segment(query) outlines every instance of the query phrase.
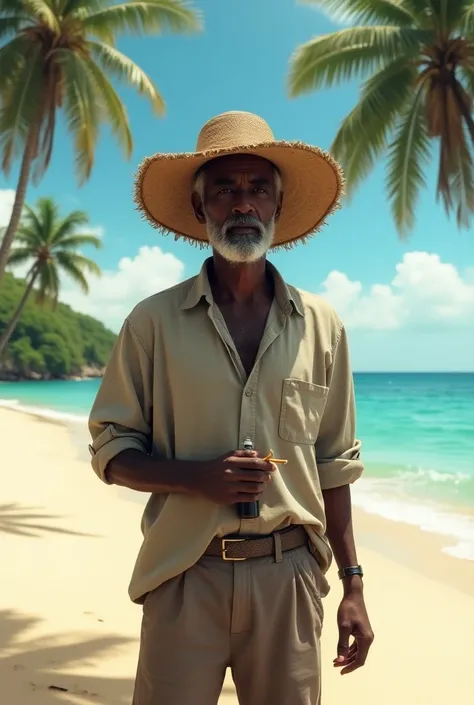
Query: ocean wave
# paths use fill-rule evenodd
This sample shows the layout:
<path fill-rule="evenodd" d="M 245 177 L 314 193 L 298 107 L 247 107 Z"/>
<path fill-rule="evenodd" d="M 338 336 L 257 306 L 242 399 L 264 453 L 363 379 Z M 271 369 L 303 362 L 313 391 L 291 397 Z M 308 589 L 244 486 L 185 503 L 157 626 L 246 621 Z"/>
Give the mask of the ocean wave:
<path fill-rule="evenodd" d="M 452 544 L 443 548 L 443 552 L 457 558 L 474 561 L 474 516 L 446 508 L 433 502 L 426 501 L 422 504 L 418 501 L 406 496 L 394 496 L 394 483 L 390 480 L 363 478 L 352 487 L 352 496 L 354 505 L 369 513 L 377 515 L 389 520 L 416 526 L 422 531 L 443 536 L 452 540 Z"/>
<path fill-rule="evenodd" d="M 39 407 L 31 405 L 26 405 L 15 399 L 0 399 L 0 408 L 5 408 L 30 415 L 39 417 L 55 421 L 83 424 L 88 422 L 88 416 L 67 412 L 57 410 L 44 407 Z"/>
<path fill-rule="evenodd" d="M 469 481 L 473 478 L 469 474 L 462 472 L 458 472 L 440 471 L 429 468 L 417 467 L 404 471 L 400 471 L 397 476 L 401 479 L 406 479 L 410 480 L 417 479 L 425 480 L 439 484 L 449 483 L 458 485 L 465 481 Z"/>

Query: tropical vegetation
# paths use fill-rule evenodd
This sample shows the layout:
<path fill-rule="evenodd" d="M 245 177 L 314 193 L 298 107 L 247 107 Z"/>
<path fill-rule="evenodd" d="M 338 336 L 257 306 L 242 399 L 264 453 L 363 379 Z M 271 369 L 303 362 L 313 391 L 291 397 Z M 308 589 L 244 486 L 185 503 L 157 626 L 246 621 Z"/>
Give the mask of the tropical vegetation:
<path fill-rule="evenodd" d="M 89 293 L 88 274 L 100 276 L 101 270 L 94 261 L 84 256 L 79 249 L 85 246 L 101 248 L 102 242 L 97 235 L 82 231 L 88 224 L 88 215 L 81 211 L 73 211 L 64 217 L 60 217 L 59 208 L 51 198 L 39 198 L 35 210 L 25 205 L 25 210 L 8 263 L 14 267 L 27 266 L 27 271 L 24 290 L 5 326 L 0 325 L 0 358 L 19 322 L 26 304 L 34 290 L 37 305 L 51 304 L 54 310 L 58 301 L 62 277 L 67 276 L 85 293 Z M 63 341 L 58 340 L 58 344 L 65 346 Z M 2 287 L 2 301 L 5 294 Z"/>
<path fill-rule="evenodd" d="M 438 148 L 437 193 L 449 215 L 455 213 L 459 227 L 469 227 L 474 210 L 474 127 L 473 112 L 474 86 L 474 0 L 305 0 L 318 8 L 336 16 L 350 25 L 332 33 L 317 37 L 298 48 L 292 59 L 289 80 L 290 95 L 297 96 L 321 88 L 327 88 L 352 79 L 363 79 L 359 102 L 339 127 L 331 150 L 345 168 L 349 194 L 355 190 L 381 157 L 387 157 L 387 189 L 394 219 L 401 235 L 413 228 L 419 192 L 426 186 L 434 147 Z"/>
<path fill-rule="evenodd" d="M 75 312 L 68 306 L 59 302 L 54 310 L 51 305 L 39 308 L 32 298 L 26 304 L 21 317 L 0 362 L 0 379 L 65 378 L 75 376 L 100 375 L 105 367 L 116 338 L 102 323 L 89 316 Z M 26 282 L 7 273 L 2 286 L 2 294 L 0 298 L 0 330 L 5 329 L 24 294 Z"/>
<path fill-rule="evenodd" d="M 80 184 L 89 178 L 94 162 L 94 156 L 100 126 L 104 124 L 110 127 L 126 157 L 130 157 L 133 147 L 132 135 L 126 109 L 113 84 L 115 80 L 135 89 L 139 94 L 149 99 L 156 114 L 162 115 L 165 108 L 164 101 L 156 85 L 135 62 L 116 48 L 116 39 L 124 34 L 154 35 L 166 29 L 176 32 L 196 31 L 200 28 L 200 14 L 185 0 L 125 0 L 119 4 L 106 0 L 0 0 L 0 158 L 3 171 L 8 176 L 16 157 L 22 157 L 12 215 L 5 232 L 0 250 L 0 281 L 4 274 L 9 254 L 20 219 L 31 173 L 37 182 L 47 169 L 51 159 L 59 110 L 63 112 L 74 146 L 77 176 Z"/>

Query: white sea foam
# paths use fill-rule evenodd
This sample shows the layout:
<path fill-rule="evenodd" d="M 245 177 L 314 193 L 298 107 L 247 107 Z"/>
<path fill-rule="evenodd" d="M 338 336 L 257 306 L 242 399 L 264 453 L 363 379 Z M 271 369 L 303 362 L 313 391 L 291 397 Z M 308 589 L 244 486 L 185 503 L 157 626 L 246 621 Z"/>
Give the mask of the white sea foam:
<path fill-rule="evenodd" d="M 458 513 L 452 509 L 445 509 L 428 500 L 422 504 L 418 501 L 410 499 L 405 493 L 402 497 L 394 492 L 394 482 L 390 480 L 363 478 L 352 487 L 353 504 L 368 512 L 396 522 L 400 522 L 419 527 L 423 531 L 444 536 L 450 539 L 450 544 L 442 551 L 457 558 L 468 560 L 474 560 L 474 516 L 467 514 Z"/>
<path fill-rule="evenodd" d="M 31 415 L 37 416 L 55 421 L 59 421 L 82 424 L 87 423 L 88 419 L 87 415 L 83 415 L 60 411 L 52 409 L 22 404 L 19 400 L 11 399 L 0 399 L 0 408 L 6 408 Z"/>

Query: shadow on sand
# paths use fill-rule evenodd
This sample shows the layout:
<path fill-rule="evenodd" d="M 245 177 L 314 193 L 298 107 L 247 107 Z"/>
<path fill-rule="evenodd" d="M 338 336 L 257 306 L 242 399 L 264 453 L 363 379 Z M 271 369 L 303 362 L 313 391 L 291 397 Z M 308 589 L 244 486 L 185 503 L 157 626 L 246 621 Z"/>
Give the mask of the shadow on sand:
<path fill-rule="evenodd" d="M 46 533 L 53 533 L 74 536 L 90 537 L 91 538 L 96 536 L 67 529 L 48 523 L 54 520 L 55 522 L 65 518 L 42 513 L 38 507 L 23 507 L 16 503 L 4 504 L 0 506 L 0 532 L 32 538 L 39 538 Z M 38 523 L 39 519 L 47 523 Z"/>
<path fill-rule="evenodd" d="M 110 635 L 82 640 L 73 640 L 69 642 L 64 634 L 47 636 L 32 639 L 28 637 L 28 631 L 40 621 L 9 610 L 0 612 L 0 683 L 2 683 L 2 702 L 9 705 L 29 705 L 33 703 L 53 705 L 82 702 L 101 703 L 108 705 L 131 705 L 134 680 L 127 678 L 113 678 L 89 676 L 76 673 L 69 675 L 65 672 L 70 667 L 85 667 L 101 658 L 101 654 L 108 654 L 133 641 L 120 636 Z"/>

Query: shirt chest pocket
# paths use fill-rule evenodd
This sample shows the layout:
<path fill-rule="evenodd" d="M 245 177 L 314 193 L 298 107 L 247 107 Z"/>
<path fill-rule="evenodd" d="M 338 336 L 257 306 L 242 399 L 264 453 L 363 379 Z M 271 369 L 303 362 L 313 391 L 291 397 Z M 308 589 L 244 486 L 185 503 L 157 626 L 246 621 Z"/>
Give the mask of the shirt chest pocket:
<path fill-rule="evenodd" d="M 288 378 L 283 381 L 281 407 L 279 425 L 279 436 L 286 441 L 297 444 L 314 444 L 316 441 L 329 390 L 327 387 L 317 385 L 304 381 L 292 378 Z"/>

